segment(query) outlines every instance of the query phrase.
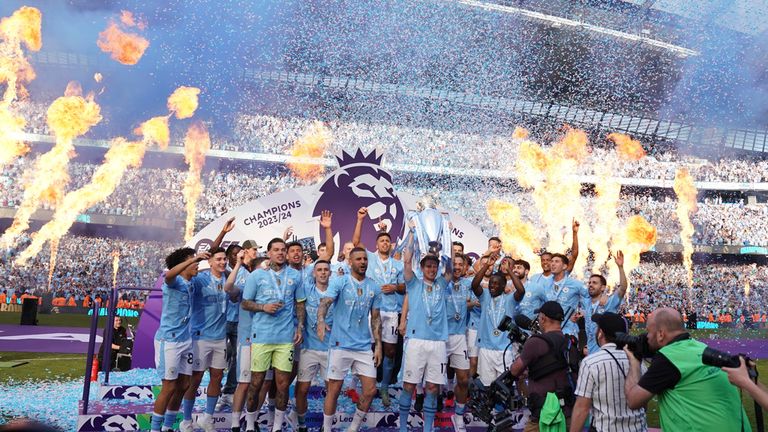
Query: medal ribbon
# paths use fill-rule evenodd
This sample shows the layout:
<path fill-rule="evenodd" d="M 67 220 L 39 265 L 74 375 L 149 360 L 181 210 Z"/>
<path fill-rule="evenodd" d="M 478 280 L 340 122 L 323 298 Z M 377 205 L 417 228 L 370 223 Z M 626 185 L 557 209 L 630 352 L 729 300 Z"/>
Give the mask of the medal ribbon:
<path fill-rule="evenodd" d="M 439 295 L 434 288 L 434 284 L 429 287 L 433 288 L 428 297 L 427 292 L 427 285 L 422 279 L 422 293 L 423 299 L 429 322 L 431 323 L 433 317 L 432 314 L 433 308 L 436 307 L 440 299 Z"/>
<path fill-rule="evenodd" d="M 285 306 L 287 297 L 287 291 L 288 271 L 287 266 L 282 269 L 282 284 L 278 284 L 278 281 L 276 277 L 277 272 L 271 269 L 270 268 L 269 274 L 273 285 L 279 290 L 281 295 L 278 301 L 281 301 Z"/>
<path fill-rule="evenodd" d="M 367 301 L 369 291 L 368 291 L 367 287 L 363 285 L 364 280 L 359 282 L 354 279 L 349 273 L 347 276 L 349 281 L 353 288 L 354 294 L 354 300 L 352 308 L 353 312 L 356 312 L 358 316 L 358 325 L 361 323 L 365 314 L 364 313 L 366 308 L 363 302 Z M 362 291 L 361 295 L 358 295 L 358 291 Z"/>

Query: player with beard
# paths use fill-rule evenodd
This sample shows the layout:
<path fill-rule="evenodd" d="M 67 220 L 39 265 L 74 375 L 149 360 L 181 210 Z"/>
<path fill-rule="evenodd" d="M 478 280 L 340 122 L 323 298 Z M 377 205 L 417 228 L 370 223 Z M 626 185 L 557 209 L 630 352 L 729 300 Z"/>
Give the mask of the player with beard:
<path fill-rule="evenodd" d="M 240 419 L 251 377 L 250 367 L 251 363 L 251 330 L 253 313 L 238 306 L 237 339 L 235 373 L 237 382 L 232 403 L 232 432 L 240 432 Z M 235 256 L 235 261 L 224 287 L 230 298 L 237 297 L 238 300 L 242 300 L 246 280 L 250 273 L 256 269 L 257 253 L 257 243 L 252 240 L 246 240 L 242 245 L 242 250 Z M 255 431 L 256 412 L 246 412 L 246 430 L 251 432 Z M 267 392 L 263 391 L 258 395 L 258 407 L 262 404 Z"/>
<path fill-rule="evenodd" d="M 591 302 L 590 315 L 602 314 L 606 312 L 617 313 L 628 287 L 628 283 L 623 265 L 624 261 L 623 251 L 618 250 L 615 255 L 614 260 L 619 270 L 620 279 L 618 288 L 612 294 L 608 295 L 605 293 L 607 283 L 606 278 L 599 274 L 594 274 L 590 276 L 588 283 L 588 291 Z M 590 319 L 585 321 L 588 355 L 597 352 L 600 348 L 596 339 L 597 324 Z"/>
<path fill-rule="evenodd" d="M 332 273 L 332 278 L 349 274 L 350 272 L 350 263 L 349 258 L 351 250 L 354 248 L 354 244 L 350 241 L 344 243 L 340 252 L 337 258 L 337 262 L 332 263 L 331 267 Z"/>
<path fill-rule="evenodd" d="M 193 370 L 191 384 L 185 394 L 182 402 L 184 419 L 179 427 L 183 431 L 192 431 L 192 412 L 198 387 L 206 370 L 210 372 L 210 381 L 207 387 L 206 411 L 198 423 L 208 432 L 215 430 L 212 418 L 221 389 L 221 382 L 226 364 L 226 308 L 229 297 L 224 290 L 225 274 L 227 262 L 225 250 L 221 248 L 212 249 L 208 262 L 210 269 L 199 274 L 191 287 L 191 316 L 190 321 L 193 345 Z"/>
<path fill-rule="evenodd" d="M 535 304 L 534 287 L 528 276 L 530 271 L 530 263 L 524 260 L 515 260 L 513 266 L 513 271 L 523 285 L 525 292 L 523 297 L 518 304 L 518 313 L 522 314 L 531 319 L 534 319 L 536 315 L 534 311 L 536 308 Z M 547 268 L 549 268 L 549 264 L 547 262 Z"/>
<path fill-rule="evenodd" d="M 376 252 L 367 251 L 368 259 L 368 268 L 365 276 L 380 284 L 382 295 L 381 309 L 383 357 L 382 372 L 382 379 L 379 391 L 380 396 L 385 407 L 389 407 L 391 403 L 388 392 L 388 388 L 391 383 L 398 341 L 398 315 L 402 310 L 405 291 L 405 282 L 403 278 L 403 263 L 391 257 L 391 235 L 383 230 L 377 235 L 376 244 Z M 368 211 L 366 207 L 361 207 L 357 213 L 357 221 L 352 241 L 356 247 L 366 247 L 360 243 L 363 221 L 368 217 Z"/>
<path fill-rule="evenodd" d="M 467 258 L 463 254 L 454 256 L 452 279 L 447 288 L 448 340 L 446 348 L 449 366 L 455 371 L 456 385 L 453 389 L 456 401 L 455 408 L 455 413 L 451 418 L 456 432 L 466 431 L 463 416 L 468 395 L 469 376 L 470 368 L 466 335 L 469 311 L 467 305 L 472 291 L 470 279 L 463 277 L 468 266 Z"/>
<path fill-rule="evenodd" d="M 473 292 L 480 302 L 482 311 L 478 330 L 477 343 L 479 348 L 478 363 L 478 374 L 483 385 L 488 386 L 509 367 L 517 353 L 517 346 L 507 350 L 509 343 L 507 332 L 499 331 L 498 326 L 505 316 L 514 316 L 517 304 L 524 296 L 524 287 L 512 269 L 510 258 L 504 258 L 507 275 L 511 278 L 515 291 L 507 294 L 507 280 L 505 274 L 501 272 L 493 273 L 488 279 L 488 289 L 482 286 L 483 276 L 499 258 L 498 254 L 494 253 L 484 258 L 482 266 L 473 279 L 471 287 Z"/>
<path fill-rule="evenodd" d="M 162 381 L 162 388 L 155 401 L 151 422 L 151 432 L 170 430 L 175 422 L 182 397 L 188 386 L 193 364 L 191 335 L 189 329 L 190 297 L 189 293 L 191 284 L 195 283 L 199 262 L 210 258 L 210 254 L 206 252 L 196 254 L 192 248 L 183 248 L 173 251 L 166 259 L 167 270 L 162 288 L 163 298 L 160 325 L 155 335 L 155 362 Z"/>
<path fill-rule="evenodd" d="M 365 276 L 368 266 L 367 252 L 362 248 L 353 248 L 349 255 L 351 274 L 332 279 L 329 287 L 321 301 L 318 309 L 317 332 L 320 340 L 324 342 L 326 335 L 326 317 L 330 306 L 334 304 L 334 324 L 330 333 L 327 377 L 328 381 L 324 407 L 323 431 L 330 432 L 332 427 L 338 399 L 344 379 L 348 371 L 357 376 L 362 384 L 363 393 L 359 400 L 352 422 L 348 430 L 354 432 L 358 430 L 376 392 L 376 368 L 380 364 L 382 356 L 380 307 L 382 294 L 378 284 Z M 371 351 L 372 342 L 375 346 L 375 350 Z"/>
<path fill-rule="evenodd" d="M 533 301 L 542 304 L 547 301 L 555 301 L 561 305 L 567 316 L 569 310 L 575 312 L 578 310 L 579 306 L 588 313 L 585 317 L 586 322 L 591 319 L 591 301 L 589 293 L 583 283 L 569 276 L 568 269 L 570 265 L 568 257 L 562 254 L 553 254 L 549 264 L 552 275 L 551 285 L 537 287 L 533 295 Z M 567 335 L 578 337 L 578 325 L 572 320 L 569 319 L 562 331 Z"/>
<path fill-rule="evenodd" d="M 251 355 L 251 368 L 252 374 L 248 397 L 248 411 L 255 412 L 258 408 L 256 404 L 256 396 L 261 389 L 267 371 L 273 367 L 276 392 L 276 410 L 272 430 L 279 431 L 282 427 L 288 400 L 288 394 L 295 346 L 302 342 L 305 319 L 304 294 L 300 273 L 286 264 L 286 245 L 284 240 L 277 238 L 270 241 L 267 247 L 270 261 L 270 270 L 258 270 L 248 275 L 241 308 L 254 313 L 252 320 Z M 296 317 L 294 322 L 294 310 Z"/>
<path fill-rule="evenodd" d="M 546 290 L 552 286 L 552 275 L 550 263 L 554 253 L 548 252 L 544 252 L 540 254 L 540 262 L 542 273 L 532 275 L 529 280 L 529 284 L 526 288 L 532 293 L 532 299 L 538 302 L 538 297 L 533 295 L 534 291 L 541 290 Z M 571 252 L 568 258 L 569 262 L 567 268 L 567 275 L 572 272 L 579 254 L 578 232 L 580 224 L 575 218 L 572 222 L 572 239 Z M 538 309 L 545 300 L 533 305 L 533 309 Z"/>

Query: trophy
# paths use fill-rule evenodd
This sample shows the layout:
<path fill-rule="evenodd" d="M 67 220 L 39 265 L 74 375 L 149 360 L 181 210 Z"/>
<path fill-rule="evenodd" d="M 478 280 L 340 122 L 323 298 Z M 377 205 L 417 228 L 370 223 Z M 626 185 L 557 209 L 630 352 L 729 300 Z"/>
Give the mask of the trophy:
<path fill-rule="evenodd" d="M 408 222 L 404 228 L 405 231 L 401 237 L 402 239 L 397 249 L 401 251 L 408 247 L 413 251 L 412 262 L 412 267 L 416 273 L 420 275 L 420 260 L 427 255 L 433 255 L 438 257 L 441 261 L 439 272 L 444 271 L 446 265 L 452 267 L 451 258 L 452 242 L 450 222 L 447 213 L 442 212 L 435 208 L 434 200 L 424 202 L 420 201 L 417 205 L 417 210 L 408 211 L 406 215 Z"/>

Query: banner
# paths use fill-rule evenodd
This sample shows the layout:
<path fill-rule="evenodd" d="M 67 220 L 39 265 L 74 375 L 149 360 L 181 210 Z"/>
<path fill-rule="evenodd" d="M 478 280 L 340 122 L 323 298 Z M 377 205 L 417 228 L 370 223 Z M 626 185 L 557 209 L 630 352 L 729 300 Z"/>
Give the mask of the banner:
<path fill-rule="evenodd" d="M 240 244 L 246 240 L 255 240 L 264 252 L 269 241 L 276 237 L 282 237 L 285 230 L 291 228 L 296 239 L 308 249 L 313 250 L 323 241 L 319 220 L 322 211 L 327 210 L 333 213 L 333 231 L 336 257 L 346 241 L 351 241 L 357 218 L 357 212 L 360 207 L 367 207 L 368 215 L 363 224 L 361 241 L 369 251 L 374 249 L 379 223 L 385 223 L 394 243 L 402 236 L 407 211 L 416 210 L 419 197 L 396 191 L 390 173 L 381 167 L 382 157 L 376 150 L 366 154 L 358 149 L 353 153 L 342 152 L 337 158 L 339 166 L 318 184 L 290 189 L 251 201 L 224 214 L 197 233 L 186 245 L 199 252 L 208 250 L 227 220 L 234 217 L 236 222 L 234 230 L 227 234 L 221 246 L 225 248 L 231 244 Z M 137 330 L 132 367 L 154 368 L 154 345 L 152 340 L 159 325 L 162 306 L 162 294 L 155 292 L 147 299 Z M 478 228 L 456 213 L 443 211 L 451 220 L 453 241 L 463 242 L 466 254 L 476 258 L 486 250 L 488 237 Z M 158 278 L 155 289 L 162 287 L 162 278 Z"/>

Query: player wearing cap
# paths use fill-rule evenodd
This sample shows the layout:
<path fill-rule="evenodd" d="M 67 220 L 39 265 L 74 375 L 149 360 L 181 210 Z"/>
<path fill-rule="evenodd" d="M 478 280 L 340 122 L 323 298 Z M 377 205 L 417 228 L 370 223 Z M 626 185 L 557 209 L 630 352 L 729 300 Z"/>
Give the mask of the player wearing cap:
<path fill-rule="evenodd" d="M 609 295 L 605 292 L 607 283 L 606 279 L 602 275 L 596 274 L 591 275 L 588 282 L 588 291 L 591 302 L 591 315 L 609 312 L 617 313 L 624 298 L 628 285 L 626 276 L 623 265 L 624 263 L 624 257 L 622 251 L 617 251 L 615 255 L 614 260 L 619 270 L 620 279 L 618 288 L 613 293 Z M 595 353 L 600 349 L 596 339 L 597 329 L 594 321 L 590 319 L 586 321 L 587 346 L 589 354 Z"/>
<path fill-rule="evenodd" d="M 276 395 L 276 408 L 272 431 L 279 431 L 282 427 L 288 400 L 288 391 L 293 364 L 294 346 L 302 342 L 305 321 L 304 294 L 300 273 L 286 265 L 286 245 L 283 239 L 273 238 L 267 246 L 271 267 L 267 270 L 257 270 L 248 275 L 241 308 L 254 313 L 252 320 L 251 353 L 251 381 L 248 398 L 248 411 L 254 412 L 258 409 L 256 395 L 260 392 L 267 372 L 270 368 L 274 368 Z M 294 322 L 294 310 L 296 318 Z"/>
<path fill-rule="evenodd" d="M 623 316 L 612 312 L 606 312 L 590 317 L 596 328 L 596 339 L 599 349 L 582 360 L 575 392 L 577 398 L 573 411 L 570 428 L 571 432 L 582 432 L 588 414 L 592 414 L 592 426 L 596 431 L 641 432 L 647 430 L 644 408 L 631 409 L 628 404 L 624 390 L 625 382 L 629 366 L 629 361 L 625 352 L 617 348 L 614 342 L 617 333 L 628 333 L 628 325 Z"/>
<path fill-rule="evenodd" d="M 391 235 L 384 230 L 377 235 L 375 252 L 368 251 L 368 267 L 365 275 L 380 285 L 382 293 L 382 302 L 381 307 L 383 358 L 382 371 L 382 379 L 379 392 L 384 406 L 388 407 L 391 403 L 388 392 L 388 387 L 391 382 L 398 342 L 398 333 L 399 315 L 402 310 L 405 291 L 405 282 L 403 278 L 403 262 L 397 260 L 390 256 L 392 249 Z M 352 240 L 354 246 L 366 247 L 360 242 L 363 222 L 368 214 L 367 207 L 361 207 L 357 213 L 357 221 Z"/>
<path fill-rule="evenodd" d="M 528 407 L 531 411 L 531 416 L 525 427 L 526 432 L 539 431 L 538 424 L 548 393 L 554 393 L 560 401 L 563 413 L 566 419 L 570 419 L 571 412 L 574 401 L 573 395 L 575 379 L 572 373 L 574 354 L 578 354 L 576 345 L 561 330 L 561 326 L 564 319 L 564 312 L 560 304 L 554 301 L 547 301 L 537 310 L 539 323 L 542 333 L 530 337 L 523 347 L 520 355 L 510 369 L 513 376 L 520 377 L 524 371 L 528 369 Z"/>
<path fill-rule="evenodd" d="M 381 302 L 381 288 L 377 283 L 365 276 L 368 265 L 367 252 L 362 248 L 353 248 L 349 255 L 351 274 L 332 278 L 328 289 L 324 294 L 317 312 L 317 333 L 320 340 L 325 341 L 327 328 L 325 322 L 328 310 L 332 304 L 334 309 L 333 325 L 328 343 L 330 348 L 328 356 L 327 391 L 324 404 L 323 431 L 330 432 L 336 410 L 338 397 L 345 377 L 348 371 L 357 376 L 362 384 L 363 393 L 359 400 L 352 422 L 348 430 L 354 432 L 358 430 L 376 392 L 376 368 L 382 359 L 380 306 Z M 375 350 L 371 351 L 372 342 L 375 346 Z"/>

